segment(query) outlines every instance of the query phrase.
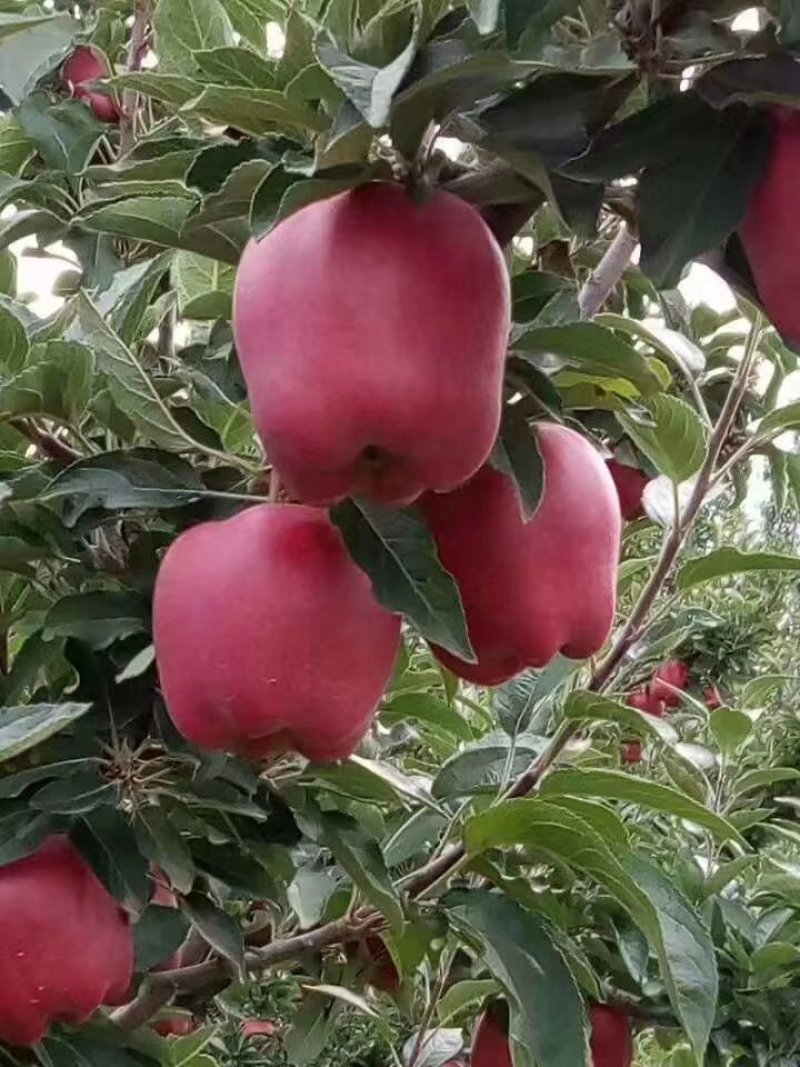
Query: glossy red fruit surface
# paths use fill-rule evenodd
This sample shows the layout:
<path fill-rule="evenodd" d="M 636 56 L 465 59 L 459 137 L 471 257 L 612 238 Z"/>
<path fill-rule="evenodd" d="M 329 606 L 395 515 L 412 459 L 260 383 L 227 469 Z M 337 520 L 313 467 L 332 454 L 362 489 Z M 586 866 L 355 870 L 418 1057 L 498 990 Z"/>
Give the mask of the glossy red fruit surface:
<path fill-rule="evenodd" d="M 502 1004 L 494 1004 L 480 1017 L 474 1037 L 470 1060 L 471 1067 L 513 1067 L 508 1036 L 508 1020 L 506 1007 Z"/>
<path fill-rule="evenodd" d="M 250 508 L 228 520 L 197 525 L 174 541 L 163 560 L 156 584 L 154 603 L 154 638 L 163 693 L 171 716 L 184 737 L 201 748 L 226 750 L 255 760 L 291 748 L 316 761 L 336 761 L 351 755 L 364 735 L 392 671 L 399 644 L 400 620 L 376 602 L 368 577 L 350 559 L 341 536 L 323 510 L 291 504 L 268 504 Z"/>
<path fill-rule="evenodd" d="M 797 180 L 800 169 L 800 111 L 776 107 L 771 113 L 773 129 L 773 145 L 766 172 L 755 190 L 739 232 L 761 300 L 768 315 L 781 334 L 793 345 L 800 345 L 800 242 L 798 238 L 797 219 L 800 208 L 800 185 Z"/>
<path fill-rule="evenodd" d="M 108 123 L 118 122 L 120 115 L 119 107 L 113 97 L 92 90 L 88 84 L 110 77 L 111 70 L 106 56 L 101 50 L 89 45 L 81 45 L 76 48 L 64 63 L 61 73 L 62 84 L 66 90 L 77 98 L 85 100 L 89 105 L 98 119 Z"/>
<path fill-rule="evenodd" d="M 25 1048 L 42 1040 L 54 1022 L 83 1023 L 103 1004 L 116 1004 L 126 1000 L 133 972 L 133 939 L 128 915 L 114 900 L 66 836 L 52 835 L 34 854 L 0 867 L 0 1041 Z"/>
<path fill-rule="evenodd" d="M 426 494 L 420 505 L 437 545 L 441 561 L 456 579 L 464 606 L 471 643 L 479 662 L 470 665 L 440 648 L 433 649 L 445 665 L 462 678 L 482 685 L 500 684 L 527 667 L 543 667 L 558 653 L 580 660 L 597 652 L 607 640 L 614 617 L 621 523 L 616 491 L 602 458 L 584 437 L 562 426 L 541 424 L 536 433 L 545 468 L 545 490 L 536 513 L 526 522 L 516 486 L 508 475 L 486 465 L 467 485 L 451 494 Z"/>
<path fill-rule="evenodd" d="M 643 492 L 650 479 L 643 471 L 638 468 L 623 464 L 615 459 L 608 459 L 606 463 L 617 491 L 622 517 L 628 522 L 645 516 L 645 510 L 643 504 Z"/>
<path fill-rule="evenodd" d="M 651 715 L 658 717 L 663 717 L 666 713 L 666 705 L 664 701 L 656 698 L 649 688 L 645 688 L 633 692 L 628 695 L 627 701 L 630 706 Z"/>
<path fill-rule="evenodd" d="M 630 1019 L 626 1012 L 608 1005 L 593 1004 L 589 1012 L 591 1031 L 590 1045 L 592 1056 L 592 1067 L 631 1067 L 633 1060 L 633 1040 Z"/>
<path fill-rule="evenodd" d="M 509 280 L 501 250 L 477 210 L 458 198 L 441 191 L 414 197 L 401 185 L 371 184 L 309 205 L 279 224 L 267 237 L 246 247 L 237 276 L 233 322 L 237 347 L 257 426 L 270 459 L 292 497 L 308 503 L 329 504 L 355 494 L 396 505 L 409 503 L 426 490 L 449 490 L 465 482 L 486 460 L 494 444 L 500 420 L 502 379 L 509 326 Z"/>

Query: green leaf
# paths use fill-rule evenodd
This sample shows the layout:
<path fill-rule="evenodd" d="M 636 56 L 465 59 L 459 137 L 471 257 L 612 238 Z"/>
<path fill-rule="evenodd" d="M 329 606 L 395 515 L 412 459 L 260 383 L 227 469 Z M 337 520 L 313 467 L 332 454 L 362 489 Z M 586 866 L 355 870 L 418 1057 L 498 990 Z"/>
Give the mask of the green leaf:
<path fill-rule="evenodd" d="M 721 840 L 736 840 L 746 848 L 746 843 L 730 823 L 703 805 L 672 788 L 650 780 L 613 770 L 584 770 L 562 769 L 549 774 L 539 789 L 543 796 L 562 795 L 601 797 L 632 802 L 647 808 L 683 819 L 689 820 L 707 828 Z"/>
<path fill-rule="evenodd" d="M 438 560 L 434 542 L 418 513 L 411 509 L 393 510 L 363 500 L 349 501 L 332 508 L 331 517 L 342 533 L 349 552 L 356 562 L 370 577 L 376 597 L 388 610 L 407 616 L 425 638 L 467 661 L 474 663 L 475 657 L 470 644 L 461 600 L 455 582 Z"/>
<path fill-rule="evenodd" d="M 96 305 L 99 313 L 107 320 L 111 329 L 116 332 L 124 343 L 133 344 L 139 337 L 139 331 L 147 310 L 172 260 L 171 252 L 165 252 L 153 258 L 116 272 L 110 285 L 96 296 Z"/>
<path fill-rule="evenodd" d="M 322 836 L 323 843 L 333 854 L 336 860 L 368 900 L 383 913 L 395 933 L 402 934 L 404 919 L 401 904 L 377 842 L 365 832 L 356 820 L 342 813 L 326 812 L 321 814 Z"/>
<path fill-rule="evenodd" d="M 189 5 L 183 0 L 159 0 L 153 20 L 153 27 L 155 35 L 155 50 L 164 69 L 168 71 L 191 75 L 197 71 L 197 63 L 194 56 L 196 52 L 234 44 L 234 32 L 229 18 L 220 0 L 193 0 Z"/>
<path fill-rule="evenodd" d="M 651 735 L 669 743 L 674 743 L 678 740 L 676 730 L 663 718 L 651 715 L 629 706 L 589 691 L 581 690 L 570 694 L 565 705 L 564 714 L 565 718 L 575 721 L 601 721 L 618 723 L 626 729 L 631 729 L 638 735 Z"/>
<path fill-rule="evenodd" d="M 756 184 L 762 176 L 770 146 L 769 133 L 757 116 L 750 122 L 743 122 L 736 109 L 719 112 L 707 107 L 707 120 L 687 152 L 677 152 L 666 165 L 648 167 L 639 180 L 639 218 L 641 242 L 641 268 L 659 288 L 672 288 L 677 284 L 684 266 L 695 257 L 719 244 L 736 229 L 744 215 Z"/>
<path fill-rule="evenodd" d="M 267 23 L 271 21 L 281 22 L 285 16 L 285 9 L 282 0 L 224 0 L 224 5 L 236 31 L 246 38 L 259 49 L 263 49 L 265 45 L 265 28 Z"/>
<path fill-rule="evenodd" d="M 127 904 L 146 904 L 151 884 L 149 876 L 147 860 L 141 855 L 126 815 L 115 806 L 108 805 L 97 808 L 85 815 L 71 827 L 70 836 L 85 858 L 91 865 L 100 879 L 116 899 Z"/>
<path fill-rule="evenodd" d="M 73 638 L 84 642 L 97 651 L 104 649 L 114 642 L 132 635 L 149 631 L 150 613 L 147 601 L 136 593 L 95 590 L 90 592 L 70 594 L 57 601 L 47 614 L 44 632 L 45 639 L 50 640 L 55 637 Z"/>
<path fill-rule="evenodd" d="M 594 323 L 585 322 L 559 326 L 533 326 L 511 342 L 513 352 L 523 358 L 528 358 L 526 353 L 548 353 L 559 357 L 569 364 L 596 376 L 614 379 L 623 378 L 631 382 L 646 396 L 660 391 L 662 387 L 659 377 L 650 366 L 646 358 L 631 345 L 607 329 Z"/>
<path fill-rule="evenodd" d="M 198 498 L 204 488 L 197 471 L 179 456 L 158 450 L 141 448 L 107 453 L 79 461 L 55 478 L 46 489 L 42 499 L 67 499 L 64 504 L 63 516 L 66 526 L 73 526 L 84 513 L 94 508 L 103 508 L 110 511 L 148 508 L 167 509 L 185 506 Z"/>
<path fill-rule="evenodd" d="M 54 105 L 48 94 L 41 90 L 25 97 L 15 114 L 23 133 L 35 147 L 49 168 L 71 175 L 78 175 L 89 162 L 104 131 L 102 126 L 94 117 L 92 111 L 79 101 L 66 100 Z"/>
<path fill-rule="evenodd" d="M 652 398 L 649 404 L 651 418 L 646 421 L 618 409 L 616 415 L 624 430 L 661 472 L 677 484 L 687 480 L 700 469 L 706 454 L 706 430 L 698 414 L 685 402 L 675 397 L 663 395 Z"/>
<path fill-rule="evenodd" d="M 393 97 L 399 88 L 409 69 L 416 52 L 417 45 L 416 32 L 407 45 L 387 66 L 380 68 L 359 61 L 341 51 L 332 44 L 324 43 L 318 46 L 317 55 L 320 63 L 370 126 L 376 129 L 382 128 L 388 123 Z"/>
<path fill-rule="evenodd" d="M 150 905 L 145 910 L 133 929 L 135 953 L 135 967 L 137 972 L 145 973 L 169 959 L 184 943 L 189 929 L 189 924 L 184 914 L 177 908 L 154 905 Z"/>
<path fill-rule="evenodd" d="M 186 915 L 207 943 L 216 951 L 234 964 L 242 980 L 244 979 L 244 958 L 245 946 L 243 933 L 237 922 L 210 899 L 201 893 L 195 892 L 181 899 L 181 909 Z"/>
<path fill-rule="evenodd" d="M 21 370 L 24 365 L 28 355 L 30 347 L 24 323 L 8 308 L 0 305 L 0 358 L 4 371 L 12 374 Z"/>
<path fill-rule="evenodd" d="M 466 980 L 456 983 L 449 988 L 438 1002 L 437 1012 L 440 1025 L 444 1026 L 469 1012 L 470 1017 L 474 1017 L 482 1004 L 490 996 L 497 993 L 498 989 L 497 983 L 489 978 L 484 980 Z"/>
<path fill-rule="evenodd" d="M 110 392 L 116 404 L 150 440 L 171 450 L 184 451 L 191 442 L 160 397 L 147 373 L 139 363 L 134 354 L 106 324 L 91 299 L 83 291 L 78 298 L 78 311 L 82 337 L 95 351 L 99 370 L 107 376 Z"/>
<path fill-rule="evenodd" d="M 471 741 L 474 735 L 470 726 L 452 706 L 431 693 L 418 692 L 404 694 L 394 697 L 384 705 L 380 715 L 382 723 L 391 724 L 411 720 L 444 732 L 464 741 Z"/>
<path fill-rule="evenodd" d="M 661 872 L 630 852 L 617 846 L 612 852 L 603 838 L 578 815 L 537 798 L 529 798 L 504 802 L 470 819 L 465 828 L 465 844 L 470 854 L 475 855 L 488 849 L 521 844 L 540 851 L 548 852 L 591 876 L 627 909 L 659 957 L 662 973 L 674 1008 L 699 1054 L 705 1045 L 716 1008 L 717 978 L 715 955 L 711 938 L 696 915 Z"/>
<path fill-rule="evenodd" d="M 312 993 L 304 997 L 300 1007 L 293 1019 L 291 1026 L 283 1036 L 283 1051 L 289 1063 L 298 1067 L 304 1067 L 317 1061 L 326 1046 L 330 1036 L 332 1019 L 327 998 Z"/>
<path fill-rule="evenodd" d="M 175 73 L 164 73 L 157 71 L 140 71 L 124 73 L 112 79 L 111 84 L 119 91 L 131 89 L 178 109 L 202 93 L 205 84 L 197 78 Z M 145 169 L 150 180 L 155 180 L 156 176 L 152 174 L 152 162 L 148 162 L 146 167 L 125 166 L 122 162 L 115 164 L 116 172 L 112 167 L 90 168 L 89 174 L 99 179 L 101 174 L 108 180 L 126 181 L 140 176 L 139 171 Z M 181 167 L 179 173 L 174 174 L 171 169 L 171 163 L 167 163 L 169 170 L 161 176 L 166 177 L 184 178 L 186 166 Z M 192 161 L 190 155 L 186 160 L 187 166 Z M 179 158 L 183 158 L 186 153 L 181 153 Z"/>
<path fill-rule="evenodd" d="M 507 42 L 513 48 L 524 31 L 526 40 L 535 40 L 547 32 L 559 19 L 576 11 L 579 7 L 579 0 L 505 0 L 503 7 Z"/>
<path fill-rule="evenodd" d="M 709 726 L 721 752 L 729 756 L 733 756 L 749 736 L 753 728 L 753 722 L 745 713 L 729 707 L 722 707 L 712 711 L 709 716 Z"/>
<path fill-rule="evenodd" d="M 233 267 L 191 252 L 178 252 L 175 256 L 172 273 L 172 279 L 178 294 L 181 317 L 199 320 L 208 319 L 231 319 L 235 271 Z"/>
<path fill-rule="evenodd" d="M 440 799 L 451 799 L 482 793 L 496 793 L 501 787 L 520 775 L 540 756 L 546 747 L 546 739 L 533 735 L 521 734 L 513 741 L 503 733 L 493 732 L 467 745 L 459 752 L 445 761 L 435 778 L 432 787 L 433 796 Z"/>
<path fill-rule="evenodd" d="M 94 353 L 86 346 L 75 342 L 50 341 L 33 346 L 27 367 L 0 387 L 0 413 L 6 416 L 31 415 L 48 415 L 67 423 L 77 423 L 87 407 L 90 398 L 94 369 Z"/>
<path fill-rule="evenodd" d="M 180 893 L 190 893 L 196 874 L 194 864 L 187 845 L 162 808 L 153 804 L 141 806 L 137 811 L 134 826 L 141 849 L 151 862 L 165 873 L 171 885 Z"/>
<path fill-rule="evenodd" d="M 298 101 L 289 99 L 284 93 L 275 90 L 213 85 L 205 88 L 198 97 L 183 107 L 184 113 L 201 116 L 213 122 L 231 126 L 256 138 L 270 133 L 305 133 L 309 131 L 322 132 L 328 127 L 329 119 Z"/>
<path fill-rule="evenodd" d="M 275 70 L 272 64 L 249 48 L 233 47 L 219 47 L 214 49 L 195 52 L 193 58 L 204 78 L 219 85 L 238 86 L 255 89 L 269 89 L 275 85 Z"/>
<path fill-rule="evenodd" d="M 9 707 L 0 709 L 0 762 L 12 759 L 43 742 L 71 725 L 90 710 L 92 705 L 87 703 L 66 703 L 62 704 L 37 704 L 24 707 Z"/>
<path fill-rule="evenodd" d="M 793 768 L 776 768 L 765 768 L 746 772 L 734 781 L 732 788 L 733 793 L 737 798 L 754 791 L 766 788 L 779 782 L 794 781 L 800 779 L 800 770 Z"/>
<path fill-rule="evenodd" d="M 558 654 L 544 670 L 527 669 L 494 691 L 494 710 L 501 727 L 511 737 L 530 730 L 534 716 L 544 707 L 549 716 L 548 700 L 571 675 L 579 669 L 579 663 Z"/>
<path fill-rule="evenodd" d="M 80 215 L 77 221 L 90 231 L 99 232 L 171 248 L 181 247 L 181 231 L 195 204 L 194 198 L 188 196 L 136 196 L 123 200 L 91 206 Z"/>
<path fill-rule="evenodd" d="M 500 432 L 490 460 L 492 466 L 505 473 L 514 480 L 519 491 L 526 520 L 532 517 L 536 511 L 544 491 L 545 475 L 544 463 L 538 445 L 535 430 L 531 428 L 517 406 L 506 405 L 503 410 Z"/>
<path fill-rule="evenodd" d="M 58 779 L 46 785 L 36 793 L 30 801 L 31 807 L 53 814 L 73 815 L 88 813 L 101 804 L 115 804 L 117 797 L 116 785 L 102 778 L 96 768 L 84 772 L 80 772 L 64 779 Z"/>
<path fill-rule="evenodd" d="M 800 571 L 800 557 L 768 552 L 746 552 L 734 547 L 723 547 L 700 557 L 691 558 L 681 566 L 677 576 L 678 589 L 686 590 L 716 578 L 734 574 L 751 573 L 759 571 Z"/>
<path fill-rule="evenodd" d="M 588 1031 L 585 1007 L 576 982 L 561 952 L 548 922 L 540 916 L 526 911 L 515 902 L 492 891 L 456 889 L 446 895 L 442 903 L 451 921 L 471 941 L 479 941 L 488 967 L 508 993 L 512 1006 L 510 1032 L 512 1039 L 531 1052 L 542 1067 L 576 1067 L 588 1063 Z"/>

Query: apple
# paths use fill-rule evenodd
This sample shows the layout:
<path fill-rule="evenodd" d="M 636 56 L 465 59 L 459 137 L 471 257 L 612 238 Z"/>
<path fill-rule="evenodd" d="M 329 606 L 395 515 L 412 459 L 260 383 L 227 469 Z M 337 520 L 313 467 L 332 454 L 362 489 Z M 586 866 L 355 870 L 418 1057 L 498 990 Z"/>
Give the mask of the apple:
<path fill-rule="evenodd" d="M 621 525 L 619 506 L 612 479 L 600 455 L 582 435 L 560 425 L 539 424 L 535 431 L 545 467 L 545 489 L 537 510 L 527 522 L 515 482 L 507 474 L 486 465 L 467 485 L 449 494 L 428 494 L 419 502 L 445 568 L 454 576 L 461 595 L 471 643 L 479 662 L 470 665 L 443 649 L 434 646 L 436 656 L 459 677 L 484 686 L 502 683 L 527 667 L 544 667 L 558 653 L 580 660 L 596 653 L 606 642 L 614 618 Z"/>
<path fill-rule="evenodd" d="M 629 1014 L 621 1009 L 608 1005 L 596 1003 L 591 1005 L 589 1012 L 591 1031 L 590 1043 L 592 1058 L 592 1067 L 631 1067 L 633 1060 L 633 1040 Z"/>
<path fill-rule="evenodd" d="M 617 491 L 622 516 L 624 520 L 631 521 L 644 517 L 643 492 L 650 479 L 641 469 L 621 463 L 616 459 L 608 459 L 606 464 Z"/>
<path fill-rule="evenodd" d="M 350 559 L 341 536 L 324 511 L 300 505 L 268 504 L 248 508 L 231 519 L 200 524 L 183 533 L 170 547 L 161 563 L 154 594 L 154 639 L 163 695 L 176 728 L 199 748 L 228 751 L 255 760 L 293 749 L 314 761 L 336 761 L 350 756 L 364 735 L 391 674 L 399 646 L 400 620 L 376 603 L 368 577 Z"/>
<path fill-rule="evenodd" d="M 662 699 L 657 699 L 649 688 L 643 688 L 629 694 L 627 698 L 628 705 L 636 709 L 659 718 L 664 717 L 666 713 L 666 702 Z"/>
<path fill-rule="evenodd" d="M 686 690 L 689 686 L 691 674 L 688 664 L 681 660 L 668 660 L 656 670 L 649 689 L 652 700 L 662 701 L 667 708 L 678 706 L 681 702 L 680 694 L 674 690 Z"/>
<path fill-rule="evenodd" d="M 642 744 L 638 739 L 624 743 L 622 751 L 622 762 L 626 765 L 634 765 L 642 762 Z"/>
<path fill-rule="evenodd" d="M 191 1017 L 183 1015 L 174 1015 L 156 1021 L 151 1024 L 153 1030 L 162 1036 L 166 1037 L 171 1036 L 184 1036 L 197 1030 L 198 1025 Z"/>
<path fill-rule="evenodd" d="M 267 1020 L 249 1020 L 242 1023 L 241 1030 L 242 1034 L 245 1038 L 262 1037 L 271 1037 L 277 1032 L 278 1028 L 276 1024 Z"/>
<path fill-rule="evenodd" d="M 496 1001 L 488 1007 L 479 1020 L 473 1040 L 470 1061 L 471 1067 L 513 1067 L 508 1036 L 508 1008 L 504 1001 Z"/>
<path fill-rule="evenodd" d="M 112 898 L 66 835 L 51 835 L 35 853 L 0 867 L 0 1041 L 19 1047 L 33 1046 L 44 1038 L 55 1021 L 79 1025 L 88 1020 L 100 1005 L 124 1003 L 131 985 L 134 959 L 133 939 L 128 913 Z"/>
<path fill-rule="evenodd" d="M 63 88 L 75 97 L 86 102 L 100 121 L 108 123 L 118 123 L 121 111 L 113 97 L 94 91 L 89 87 L 92 82 L 108 78 L 112 72 L 108 59 L 100 49 L 91 45 L 81 45 L 75 48 L 62 67 L 61 78 Z"/>
<path fill-rule="evenodd" d="M 452 490 L 473 475 L 490 454 L 499 428 L 503 371 L 510 320 L 509 276 L 501 250 L 479 213 L 463 200 L 439 190 L 415 194 L 399 184 L 372 183 L 307 206 L 280 223 L 267 237 L 246 247 L 237 274 L 233 318 L 236 343 L 256 423 L 268 455 L 292 498 L 308 503 L 329 505 L 356 494 L 392 505 L 407 505 L 426 490 Z"/>
<path fill-rule="evenodd" d="M 766 171 L 753 193 L 739 233 L 765 311 L 785 339 L 792 345 L 800 345 L 800 305 L 797 295 L 800 290 L 800 244 L 797 238 L 797 216 L 800 205 L 800 189 L 797 178 L 800 167 L 800 112 L 786 108 L 773 108 L 770 112 L 773 134 L 773 143 Z"/>

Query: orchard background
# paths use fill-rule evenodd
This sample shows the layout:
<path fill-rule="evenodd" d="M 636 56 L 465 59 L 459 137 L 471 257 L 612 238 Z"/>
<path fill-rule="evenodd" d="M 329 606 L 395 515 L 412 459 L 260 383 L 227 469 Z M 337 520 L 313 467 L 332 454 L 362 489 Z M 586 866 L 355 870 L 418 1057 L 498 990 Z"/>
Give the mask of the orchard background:
<path fill-rule="evenodd" d="M 58 1067 L 236 1067 L 295 1064 L 431 1067 L 466 1063 L 478 1018 L 508 1019 L 515 1067 L 585 1067 L 598 1002 L 632 1023 L 640 1067 L 794 1067 L 800 1060 L 800 834 L 796 822 L 800 752 L 796 673 L 800 409 L 794 344 L 800 343 L 800 96 L 800 18 L 793 0 L 754 5 L 735 0 L 468 0 L 296 0 L 0 0 L 0 815 L 0 1035 L 15 1003 L 103 954 L 94 924 L 43 883 L 19 900 L 7 874 L 60 834 L 129 916 L 136 958 L 131 986 L 79 1027 L 64 1004 L 32 1048 L 0 1044 L 0 1062 Z M 401 652 L 371 728 L 349 760 L 315 766 L 290 751 L 256 763 L 192 747 L 173 727 L 158 686 L 150 608 L 159 559 L 180 531 L 286 497 L 256 434 L 230 325 L 235 274 L 243 248 L 303 208 L 373 181 L 397 181 L 423 200 L 438 186 L 476 206 L 506 254 L 513 298 L 501 428 L 490 463 L 516 481 L 531 524 L 547 488 L 536 422 L 562 422 L 627 467 L 644 472 L 624 526 L 614 634 L 590 660 L 555 659 L 490 689 L 461 682 L 433 657 L 426 640 L 470 656 L 459 588 L 439 561 L 422 512 L 356 499 L 336 504 L 332 517 L 383 607 L 404 615 Z M 687 304 L 677 285 L 694 261 L 711 266 L 737 292 L 734 311 Z M 42 318 L 19 283 L 20 256 L 58 263 L 58 311 Z M 594 1067 L 627 1067 L 627 1052 L 595 1053 Z M 304 317 L 303 277 L 285 315 Z M 503 1067 L 476 1044 L 471 1067 Z M 72 937 L 71 964 L 47 953 Z M 570 562 L 559 545 L 540 571 Z"/>

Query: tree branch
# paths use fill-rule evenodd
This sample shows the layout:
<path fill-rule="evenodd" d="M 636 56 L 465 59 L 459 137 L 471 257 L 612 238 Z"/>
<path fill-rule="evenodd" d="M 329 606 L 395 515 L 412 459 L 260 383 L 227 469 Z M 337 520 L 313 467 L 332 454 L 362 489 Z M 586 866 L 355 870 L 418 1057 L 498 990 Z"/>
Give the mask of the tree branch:
<path fill-rule="evenodd" d="M 63 440 L 39 426 L 33 419 L 13 418 L 8 421 L 11 426 L 26 437 L 32 443 L 43 458 L 66 465 L 70 464 L 82 458 L 81 454 L 75 450 Z"/>
<path fill-rule="evenodd" d="M 130 73 L 140 69 L 142 61 L 147 50 L 147 34 L 152 11 L 152 0 L 135 0 L 133 25 L 129 44 L 127 68 Z M 132 149 L 135 139 L 135 121 L 138 104 L 138 92 L 133 89 L 125 89 L 123 93 L 122 112 L 119 125 L 120 135 L 120 149 L 123 154 Z"/>
<path fill-rule="evenodd" d="M 591 273 L 581 290 L 578 300 L 581 318 L 590 320 L 599 312 L 618 283 L 630 263 L 631 258 L 638 244 L 638 239 L 626 223 L 622 222 L 601 261 Z"/>

